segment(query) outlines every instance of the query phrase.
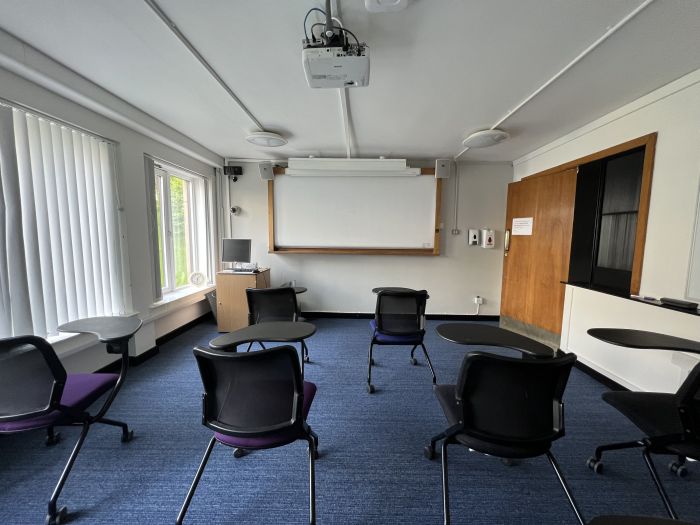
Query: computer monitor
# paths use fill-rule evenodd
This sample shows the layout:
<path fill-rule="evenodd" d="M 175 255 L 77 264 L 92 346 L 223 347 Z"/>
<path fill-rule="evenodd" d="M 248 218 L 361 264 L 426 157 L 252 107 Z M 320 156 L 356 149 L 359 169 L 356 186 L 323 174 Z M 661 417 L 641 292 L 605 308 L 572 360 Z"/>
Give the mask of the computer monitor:
<path fill-rule="evenodd" d="M 251 239 L 222 239 L 222 262 L 227 263 L 249 263 L 251 258 Z"/>

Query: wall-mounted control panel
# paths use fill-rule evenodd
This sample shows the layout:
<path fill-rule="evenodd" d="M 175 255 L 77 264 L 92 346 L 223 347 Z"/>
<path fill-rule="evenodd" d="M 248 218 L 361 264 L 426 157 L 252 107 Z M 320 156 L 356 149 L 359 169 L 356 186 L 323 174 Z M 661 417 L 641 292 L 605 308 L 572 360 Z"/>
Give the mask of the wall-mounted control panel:
<path fill-rule="evenodd" d="M 481 248 L 494 248 L 495 244 L 495 231 L 491 229 L 481 229 Z"/>

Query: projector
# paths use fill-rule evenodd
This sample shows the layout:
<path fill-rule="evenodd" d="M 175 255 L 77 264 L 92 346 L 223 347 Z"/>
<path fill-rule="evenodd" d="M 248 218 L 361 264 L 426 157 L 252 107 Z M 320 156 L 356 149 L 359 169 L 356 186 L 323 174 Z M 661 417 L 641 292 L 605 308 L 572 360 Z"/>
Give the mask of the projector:
<path fill-rule="evenodd" d="M 334 88 L 363 87 L 369 84 L 369 50 L 365 43 L 360 43 L 343 46 L 327 46 L 320 43 L 303 42 L 302 60 L 307 82 L 310 88 Z"/>

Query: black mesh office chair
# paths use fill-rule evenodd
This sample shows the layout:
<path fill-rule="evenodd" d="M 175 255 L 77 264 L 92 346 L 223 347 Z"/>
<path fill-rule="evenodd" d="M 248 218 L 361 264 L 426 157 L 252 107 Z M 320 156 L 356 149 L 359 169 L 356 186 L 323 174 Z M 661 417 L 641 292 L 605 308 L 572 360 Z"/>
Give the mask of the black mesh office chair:
<path fill-rule="evenodd" d="M 246 293 L 249 312 L 249 325 L 266 322 L 283 321 L 289 321 L 296 322 L 299 317 L 299 313 L 295 290 L 291 287 L 281 287 L 277 288 L 250 288 L 246 289 Z M 304 353 L 303 358 L 306 362 L 309 362 L 308 348 L 304 345 L 301 346 Z M 253 343 L 250 343 L 247 350 L 251 349 Z M 266 348 L 262 342 L 260 344 L 263 349 Z"/>
<path fill-rule="evenodd" d="M 604 393 L 602 398 L 625 416 L 645 434 L 643 438 L 632 441 L 599 446 L 592 457 L 588 459 L 587 464 L 594 472 L 601 473 L 603 469 L 602 455 L 605 451 L 635 448 L 642 448 L 643 458 L 670 517 L 674 519 L 679 519 L 663 486 L 654 465 L 651 454 L 661 454 L 678 456 L 669 465 L 669 469 L 680 477 L 686 476 L 687 471 L 684 465 L 687 457 L 700 461 L 700 363 L 693 368 L 676 394 L 645 392 L 613 391 Z"/>
<path fill-rule="evenodd" d="M 19 336 L 0 340 L 0 435 L 46 428 L 49 432 L 49 444 L 56 440 L 52 430 L 57 426 L 82 426 L 81 432 L 49 501 L 46 525 L 59 525 L 69 519 L 66 506 L 57 509 L 57 501 L 59 496 L 92 424 L 99 423 L 122 427 L 122 442 L 130 441 L 133 434 L 125 423 L 108 419 L 104 416 L 119 389 L 123 376 L 109 373 L 79 374 L 67 374 L 51 345 L 44 339 L 34 336 Z M 90 405 L 107 392 L 110 392 L 99 411 L 94 416 L 86 412 Z"/>
<path fill-rule="evenodd" d="M 368 359 L 367 391 L 372 394 L 375 390 L 371 380 L 371 373 L 374 362 L 373 355 L 373 345 L 393 345 L 412 346 L 410 361 L 414 366 L 418 363 L 413 354 L 417 347 L 421 347 L 431 371 L 433 384 L 436 384 L 436 376 L 431 362 L 423 341 L 425 333 L 425 311 L 428 294 L 426 290 L 412 291 L 383 290 L 378 292 L 374 319 L 370 323 L 372 338 L 369 348 Z"/>
<path fill-rule="evenodd" d="M 546 455 L 581 525 L 584 521 L 554 457 L 550 450 L 553 441 L 564 436 L 564 416 L 562 398 L 571 369 L 577 358 L 573 353 L 554 359 L 518 359 L 480 352 L 473 352 L 464 357 L 456 385 L 435 385 L 434 391 L 449 423 L 449 428 L 431 439 L 424 451 L 427 458 L 434 459 L 436 442 L 442 440 L 442 471 L 444 524 L 450 524 L 447 448 L 451 444 L 460 444 L 478 452 L 510 460 Z"/>
<path fill-rule="evenodd" d="M 182 507 L 177 520 L 178 525 L 182 523 L 190 503 L 214 446 L 217 442 L 229 447 L 253 450 L 276 448 L 301 439 L 308 440 L 310 489 L 310 523 L 315 524 L 315 482 L 314 461 L 317 456 L 318 438 L 305 421 L 316 392 L 316 385 L 303 380 L 296 350 L 290 345 L 249 353 L 237 353 L 218 351 L 196 346 L 194 352 L 204 388 L 203 401 L 203 424 L 214 432 Z"/>

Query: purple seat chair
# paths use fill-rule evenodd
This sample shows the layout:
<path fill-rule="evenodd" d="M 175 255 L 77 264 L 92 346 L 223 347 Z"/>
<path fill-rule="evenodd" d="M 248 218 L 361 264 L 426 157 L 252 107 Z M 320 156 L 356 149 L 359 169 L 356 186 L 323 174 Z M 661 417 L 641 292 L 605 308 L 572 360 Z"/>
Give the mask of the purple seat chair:
<path fill-rule="evenodd" d="M 133 434 L 125 423 L 108 419 L 104 416 L 121 386 L 125 374 L 98 373 L 90 374 L 67 374 L 51 345 L 45 340 L 36 336 L 19 336 L 0 340 L 0 433 L 7 434 L 47 428 L 48 434 L 47 444 L 54 444 L 59 437 L 52 432 L 55 426 L 82 426 L 82 431 L 49 501 L 46 521 L 47 525 L 58 525 L 65 522 L 68 516 L 67 507 L 57 509 L 57 500 L 92 424 L 99 423 L 122 427 L 122 442 L 130 441 Z M 86 409 L 106 392 L 110 392 L 100 410 L 94 415 L 90 415 Z"/>
<path fill-rule="evenodd" d="M 413 354 L 417 347 L 421 347 L 432 374 L 432 383 L 436 384 L 436 375 L 424 344 L 425 327 L 425 311 L 428 295 L 426 290 L 408 290 L 404 291 L 387 289 L 378 292 L 374 319 L 369 323 L 372 331 L 372 339 L 369 347 L 368 364 L 367 389 L 369 393 L 373 393 L 375 389 L 371 381 L 372 367 L 375 363 L 373 356 L 374 345 L 391 345 L 412 346 L 410 361 L 414 366 L 418 363 Z"/>
<path fill-rule="evenodd" d="M 280 447 L 301 439 L 308 441 L 309 461 L 309 494 L 310 523 L 315 525 L 315 480 L 314 461 L 317 457 L 318 438 L 305 421 L 316 392 L 316 385 L 303 380 L 299 360 L 295 349 L 290 345 L 248 353 L 225 352 L 202 347 L 195 347 L 194 352 L 204 388 L 203 401 L 203 424 L 214 432 L 177 518 L 177 525 L 182 523 L 215 444 L 219 443 L 228 447 L 256 450 Z"/>

